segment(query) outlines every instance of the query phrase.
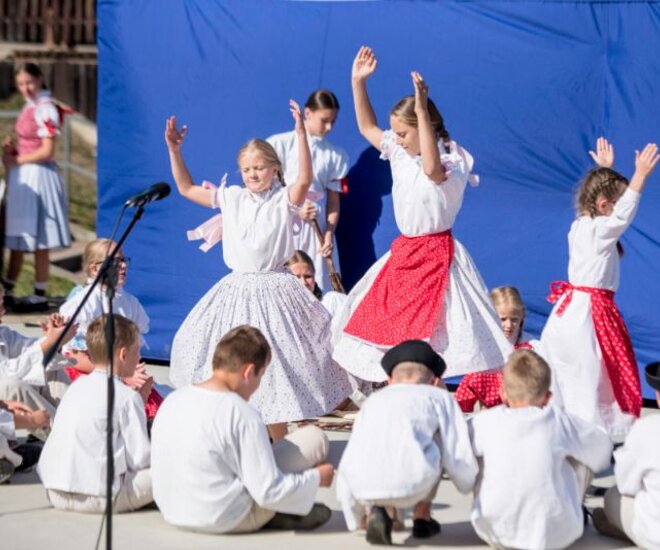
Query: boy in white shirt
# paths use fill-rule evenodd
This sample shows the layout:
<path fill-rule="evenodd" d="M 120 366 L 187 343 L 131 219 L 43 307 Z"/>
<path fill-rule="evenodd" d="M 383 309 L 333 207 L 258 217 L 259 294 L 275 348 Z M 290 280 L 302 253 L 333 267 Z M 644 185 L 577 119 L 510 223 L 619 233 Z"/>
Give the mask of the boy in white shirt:
<path fill-rule="evenodd" d="M 222 337 L 215 350 L 212 362 L 213 370 L 211 378 L 199 384 L 185 386 L 170 394 L 159 410 L 152 429 L 152 471 L 155 500 L 166 521 L 181 528 L 212 533 L 234 533 L 253 532 L 265 527 L 270 528 L 313 529 L 327 522 L 331 513 L 327 507 L 314 503 L 318 488 L 331 486 L 334 472 L 332 465 L 324 463 L 328 450 L 327 436 L 315 426 L 296 430 L 271 446 L 265 424 L 248 400 L 257 389 L 271 358 L 270 346 L 261 332 L 254 327 L 243 325 L 231 330 Z"/>
<path fill-rule="evenodd" d="M 470 421 L 471 435 L 474 452 L 480 464 L 480 473 L 475 489 L 471 522 L 478 535 L 491 546 L 530 549 L 565 548 L 581 536 L 584 528 L 582 500 L 592 473 L 609 467 L 612 448 L 610 439 L 604 430 L 549 405 L 551 373 L 546 361 L 531 350 L 519 350 L 511 354 L 503 370 L 502 405 L 477 414 Z"/>
<path fill-rule="evenodd" d="M 43 410 L 52 418 L 59 402 L 69 384 L 69 378 L 60 370 L 45 370 L 42 364 L 44 353 L 52 347 L 64 329 L 63 319 L 58 315 L 51 315 L 42 326 L 44 336 L 38 339 L 24 336 L 4 325 L 0 325 L 0 400 L 19 401 L 33 409 Z M 0 283 L 0 323 L 5 313 L 3 304 L 4 288 Z M 64 343 L 71 339 L 75 333 L 75 328 L 64 338 Z M 35 434 L 44 439 L 47 428 Z"/>
<path fill-rule="evenodd" d="M 340 463 L 337 476 L 337 496 L 342 506 L 348 529 L 356 531 L 367 509 L 371 508 L 366 524 L 366 540 L 373 544 L 391 544 L 392 519 L 384 507 L 405 508 L 413 507 L 413 538 L 427 538 L 440 533 L 440 524 L 431 517 L 431 503 L 437 490 L 442 470 L 448 475 L 460 492 L 467 493 L 472 489 L 478 468 L 471 449 L 466 423 L 457 404 L 446 390 L 439 387 L 445 367 L 444 361 L 425 341 L 409 340 L 391 348 L 383 357 L 381 363 L 388 377 L 389 385 L 368 398 L 356 418 L 352 434 Z"/>
<path fill-rule="evenodd" d="M 75 381 L 62 399 L 50 434 L 43 448 L 37 471 L 47 491 L 48 499 L 54 507 L 65 510 L 93 513 L 101 513 L 105 510 L 107 459 L 106 451 L 107 391 L 107 348 L 105 340 L 105 328 L 110 319 L 107 314 L 90 323 L 87 334 L 88 351 L 95 367 L 92 373 Z M 151 388 L 148 383 L 138 392 L 123 384 L 121 378 L 133 375 L 140 358 L 140 331 L 134 323 L 116 314 L 114 318 L 115 341 L 113 350 L 115 399 L 113 421 L 114 477 L 113 485 L 114 512 L 123 512 L 141 508 L 152 501 L 150 468 L 150 449 L 144 405 Z"/>
<path fill-rule="evenodd" d="M 602 534 L 632 541 L 636 545 L 643 548 L 660 548 L 660 437 L 660 414 L 652 414 L 636 421 L 633 425 L 622 447 L 615 452 L 615 465 L 614 470 L 616 485 L 605 493 L 604 508 L 595 509 L 593 515 L 594 526 Z M 656 400 L 660 406 L 660 361 L 646 366 L 646 381 L 656 392 Z"/>

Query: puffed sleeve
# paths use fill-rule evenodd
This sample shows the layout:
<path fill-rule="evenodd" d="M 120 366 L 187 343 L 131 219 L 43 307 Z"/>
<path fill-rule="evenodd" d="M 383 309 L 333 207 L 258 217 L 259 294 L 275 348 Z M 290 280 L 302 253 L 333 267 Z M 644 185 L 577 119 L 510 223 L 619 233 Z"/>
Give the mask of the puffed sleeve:
<path fill-rule="evenodd" d="M 349 168 L 349 158 L 347 152 L 340 148 L 338 148 L 333 152 L 332 165 L 332 171 L 326 187 L 330 190 L 342 193 L 342 181 L 347 175 Z"/>
<path fill-rule="evenodd" d="M 396 136 L 392 130 L 385 130 L 382 135 L 380 145 L 380 149 L 381 153 L 380 158 L 384 160 L 390 160 L 398 146 L 396 142 Z"/>
<path fill-rule="evenodd" d="M 37 133 L 40 138 L 52 138 L 60 134 L 60 116 L 57 108 L 52 101 L 40 101 L 35 110 L 35 120 L 37 124 Z"/>

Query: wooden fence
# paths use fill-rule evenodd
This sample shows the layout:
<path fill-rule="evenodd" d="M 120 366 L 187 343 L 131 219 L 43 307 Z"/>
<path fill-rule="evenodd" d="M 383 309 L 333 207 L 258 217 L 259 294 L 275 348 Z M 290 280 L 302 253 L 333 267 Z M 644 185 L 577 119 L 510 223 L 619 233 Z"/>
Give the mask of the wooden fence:
<path fill-rule="evenodd" d="M 81 44 L 92 45 L 96 43 L 96 0 L 0 0 L 0 41 L 27 43 L 39 43 L 49 47 L 70 47 Z"/>

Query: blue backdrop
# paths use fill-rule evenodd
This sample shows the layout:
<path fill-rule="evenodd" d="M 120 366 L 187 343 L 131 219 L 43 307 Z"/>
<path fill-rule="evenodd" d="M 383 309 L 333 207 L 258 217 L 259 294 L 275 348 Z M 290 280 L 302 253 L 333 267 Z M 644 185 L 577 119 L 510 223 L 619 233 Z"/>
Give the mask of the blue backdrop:
<path fill-rule="evenodd" d="M 474 154 L 482 181 L 480 188 L 469 188 L 454 233 L 469 249 L 489 287 L 510 283 L 520 288 L 528 308 L 527 330 L 538 334 L 551 307 L 545 300 L 549 282 L 567 277 L 567 232 L 574 216 L 573 195 L 577 183 L 591 164 L 587 152 L 600 134 L 609 137 L 616 147 L 616 168 L 630 176 L 635 149 L 659 138 L 660 3 L 650 2 L 385 1 L 183 0 L 165 3 L 154 0 L 100 0 L 98 6 L 99 82 L 99 235 L 108 236 L 124 199 L 159 180 L 172 181 L 163 135 L 165 120 L 172 113 L 189 126 L 184 152 L 195 181 L 216 180 L 226 171 L 234 183 L 241 182 L 234 159 L 242 142 L 292 128 L 287 102 L 291 96 L 302 102 L 313 89 L 326 86 L 335 92 L 344 108 L 330 137 L 351 155 L 350 192 L 342 198 L 342 217 L 338 233 L 344 280 L 351 286 L 374 260 L 386 251 L 397 232 L 392 210 L 390 169 L 358 134 L 351 106 L 350 67 L 360 44 L 372 45 L 380 65 L 369 86 L 380 125 L 387 126 L 390 106 L 412 90 L 408 71 L 416 69 L 424 75 L 453 137 Z M 168 359 L 173 333 L 193 305 L 212 284 L 227 273 L 219 246 L 204 254 L 185 235 L 213 213 L 174 195 L 150 206 L 126 248 L 132 258 L 128 289 L 139 297 L 152 319 L 149 357 Z M 635 222 L 622 240 L 626 250 L 617 300 L 630 330 L 641 366 L 660 357 L 660 229 L 657 219 L 660 202 L 660 176 L 652 176 Z"/>

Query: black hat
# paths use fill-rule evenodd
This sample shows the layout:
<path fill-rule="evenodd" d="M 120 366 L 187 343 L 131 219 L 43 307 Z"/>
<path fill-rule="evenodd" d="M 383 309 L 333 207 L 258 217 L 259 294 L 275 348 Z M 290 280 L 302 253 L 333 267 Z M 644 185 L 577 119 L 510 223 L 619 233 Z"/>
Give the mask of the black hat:
<path fill-rule="evenodd" d="M 655 362 L 646 366 L 645 372 L 646 376 L 646 380 L 649 385 L 656 390 L 660 392 L 660 362 Z"/>
<path fill-rule="evenodd" d="M 393 347 L 387 351 L 381 360 L 381 365 L 389 377 L 395 367 L 402 362 L 415 362 L 423 364 L 433 372 L 436 377 L 441 377 L 446 369 L 446 364 L 440 355 L 435 352 L 427 342 L 419 340 L 407 340 Z"/>

